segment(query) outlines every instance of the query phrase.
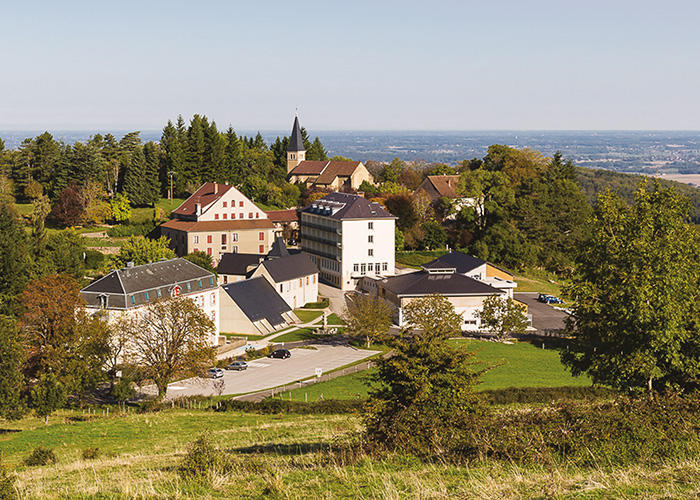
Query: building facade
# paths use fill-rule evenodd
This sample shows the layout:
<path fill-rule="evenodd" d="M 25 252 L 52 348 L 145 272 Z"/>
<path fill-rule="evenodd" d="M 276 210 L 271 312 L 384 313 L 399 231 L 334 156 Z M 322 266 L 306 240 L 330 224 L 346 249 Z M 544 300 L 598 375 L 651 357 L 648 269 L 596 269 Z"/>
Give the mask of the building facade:
<path fill-rule="evenodd" d="M 226 184 L 205 183 L 181 205 L 171 213 L 172 219 L 160 225 L 161 234 L 170 239 L 170 245 L 177 255 L 182 256 L 198 250 L 208 254 L 214 264 L 218 263 L 224 253 L 233 252 L 263 254 L 268 252 L 274 239 L 274 225 L 265 212 L 234 187 Z"/>
<path fill-rule="evenodd" d="M 354 290 L 361 279 L 365 276 L 389 276 L 395 273 L 395 218 L 378 203 L 371 202 L 360 196 L 343 193 L 332 193 L 302 209 L 300 226 L 302 251 L 309 255 L 318 268 L 320 280 L 343 290 Z"/>
<path fill-rule="evenodd" d="M 219 289 L 214 274 L 182 258 L 178 258 L 136 266 L 131 266 L 113 271 L 82 289 L 81 294 L 86 303 L 86 309 L 92 313 L 102 312 L 108 321 L 114 321 L 125 316 L 137 317 L 141 313 L 146 311 L 150 303 L 175 297 L 186 297 L 193 300 L 212 321 L 216 327 L 211 338 L 212 345 L 218 345 L 219 327 Z"/>

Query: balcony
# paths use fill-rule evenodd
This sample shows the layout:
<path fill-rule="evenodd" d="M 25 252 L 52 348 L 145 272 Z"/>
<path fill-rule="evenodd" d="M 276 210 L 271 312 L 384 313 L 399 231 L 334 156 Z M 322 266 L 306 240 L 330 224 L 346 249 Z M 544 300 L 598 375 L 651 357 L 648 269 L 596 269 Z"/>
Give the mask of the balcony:
<path fill-rule="evenodd" d="M 301 226 L 302 232 L 304 227 L 307 227 L 330 233 L 335 233 L 339 235 L 342 234 L 340 228 L 329 226 L 321 225 L 306 221 L 302 221 Z"/>
<path fill-rule="evenodd" d="M 304 239 L 308 240 L 313 241 L 323 244 L 339 248 L 343 247 L 340 241 L 333 240 L 322 236 L 308 235 L 302 232 L 301 237 L 302 243 Z"/>

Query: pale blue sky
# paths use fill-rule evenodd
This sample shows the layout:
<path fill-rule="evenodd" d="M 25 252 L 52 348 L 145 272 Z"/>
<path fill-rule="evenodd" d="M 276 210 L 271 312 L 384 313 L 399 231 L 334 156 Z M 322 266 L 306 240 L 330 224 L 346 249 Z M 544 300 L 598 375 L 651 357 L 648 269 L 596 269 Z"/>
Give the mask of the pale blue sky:
<path fill-rule="evenodd" d="M 287 129 L 298 105 L 303 125 L 312 130 L 337 129 L 459 130 L 504 129 L 700 129 L 700 1 L 525 1 L 259 1 L 54 1 L 0 2 L 0 9 L 0 128 L 106 128 L 156 129 L 178 114 L 206 113 L 223 128 L 230 123 L 237 129 Z"/>

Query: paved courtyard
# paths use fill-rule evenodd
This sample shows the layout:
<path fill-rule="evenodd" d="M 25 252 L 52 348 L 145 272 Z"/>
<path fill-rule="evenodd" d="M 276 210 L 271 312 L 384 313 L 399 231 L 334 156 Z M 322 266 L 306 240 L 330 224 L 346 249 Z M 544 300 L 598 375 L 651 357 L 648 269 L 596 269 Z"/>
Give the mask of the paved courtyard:
<path fill-rule="evenodd" d="M 372 356 L 379 351 L 359 349 L 346 345 L 312 345 L 313 349 L 296 348 L 290 350 L 292 356 L 287 359 L 280 359 L 262 358 L 248 362 L 248 369 L 240 372 L 224 370 L 224 377 L 217 380 L 224 381 L 222 394 L 226 395 L 253 392 L 291 383 L 304 378 L 315 375 L 317 368 L 321 368 L 324 373 L 337 368 Z M 192 395 L 213 396 L 219 394 L 212 379 L 193 378 L 176 382 L 169 385 L 166 399 L 175 399 L 179 397 Z M 152 386 L 144 388 L 143 393 L 154 395 L 156 389 Z"/>
<path fill-rule="evenodd" d="M 559 330 L 563 329 L 565 320 L 568 315 L 565 312 L 555 309 L 550 305 L 537 301 L 538 292 L 515 292 L 514 298 L 528 305 L 528 313 L 533 315 L 532 326 L 540 332 L 551 330 Z"/>

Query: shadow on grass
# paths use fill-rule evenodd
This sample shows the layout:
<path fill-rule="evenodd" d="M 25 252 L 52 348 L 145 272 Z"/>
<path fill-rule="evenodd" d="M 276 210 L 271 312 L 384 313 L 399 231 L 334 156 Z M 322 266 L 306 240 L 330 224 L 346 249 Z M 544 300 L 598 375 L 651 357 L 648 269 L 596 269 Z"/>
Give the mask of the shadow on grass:
<path fill-rule="evenodd" d="M 270 454 L 287 456 L 302 455 L 324 451 L 333 451 L 333 446 L 328 443 L 315 442 L 309 443 L 270 443 L 262 445 L 256 445 L 244 447 L 227 449 L 226 451 L 231 453 L 252 454 Z"/>

